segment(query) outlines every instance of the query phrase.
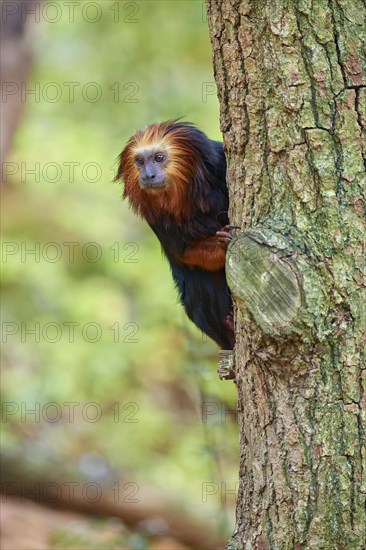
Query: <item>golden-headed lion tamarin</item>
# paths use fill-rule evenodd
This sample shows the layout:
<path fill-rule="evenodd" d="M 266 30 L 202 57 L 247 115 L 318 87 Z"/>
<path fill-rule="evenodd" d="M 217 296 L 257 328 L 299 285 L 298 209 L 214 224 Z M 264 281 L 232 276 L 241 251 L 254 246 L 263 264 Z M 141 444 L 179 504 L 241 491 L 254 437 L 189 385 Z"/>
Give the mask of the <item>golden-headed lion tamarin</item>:
<path fill-rule="evenodd" d="M 181 301 L 189 318 L 205 333 L 214 340 L 224 349 L 232 349 L 234 342 L 231 295 L 225 279 L 225 266 L 226 248 L 231 239 L 228 211 L 229 202 L 226 181 L 226 161 L 222 143 L 211 140 L 193 124 L 177 121 L 167 121 L 138 130 L 130 139 L 119 157 L 119 165 L 116 179 L 124 179 L 124 193 L 136 213 L 146 220 L 157 236 L 169 261 L 173 277 L 179 292 Z"/>

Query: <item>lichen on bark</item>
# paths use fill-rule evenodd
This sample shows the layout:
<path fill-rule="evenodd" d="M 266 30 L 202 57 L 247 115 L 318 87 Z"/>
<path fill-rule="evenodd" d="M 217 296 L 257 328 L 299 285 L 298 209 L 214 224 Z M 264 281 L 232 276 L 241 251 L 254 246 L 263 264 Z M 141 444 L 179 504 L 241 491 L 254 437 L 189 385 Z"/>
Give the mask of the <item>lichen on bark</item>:
<path fill-rule="evenodd" d="M 236 304 L 236 355 L 241 447 L 240 486 L 237 505 L 237 528 L 228 548 L 358 550 L 365 548 L 366 534 L 365 365 L 366 321 L 366 4 L 361 0 L 206 0 L 221 113 L 221 124 L 228 161 L 228 181 L 231 200 L 231 221 L 243 230 L 228 252 L 227 271 Z"/>

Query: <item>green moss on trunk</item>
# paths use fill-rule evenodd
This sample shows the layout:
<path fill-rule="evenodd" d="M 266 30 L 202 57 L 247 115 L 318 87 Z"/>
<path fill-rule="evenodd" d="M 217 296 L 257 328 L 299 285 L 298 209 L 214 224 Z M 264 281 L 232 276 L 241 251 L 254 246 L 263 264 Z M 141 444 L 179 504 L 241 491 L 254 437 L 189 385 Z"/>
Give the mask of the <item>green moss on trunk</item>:
<path fill-rule="evenodd" d="M 242 233 L 230 248 L 227 265 L 228 278 L 236 303 L 236 356 L 241 438 L 240 487 L 237 504 L 237 528 L 229 547 L 251 549 L 323 549 L 362 550 L 366 543 L 366 454 L 365 445 L 366 399 L 365 395 L 366 289 L 366 5 L 360 0 L 275 0 L 206 0 L 215 72 L 221 108 L 221 126 L 227 151 L 232 223 L 242 227 Z"/>

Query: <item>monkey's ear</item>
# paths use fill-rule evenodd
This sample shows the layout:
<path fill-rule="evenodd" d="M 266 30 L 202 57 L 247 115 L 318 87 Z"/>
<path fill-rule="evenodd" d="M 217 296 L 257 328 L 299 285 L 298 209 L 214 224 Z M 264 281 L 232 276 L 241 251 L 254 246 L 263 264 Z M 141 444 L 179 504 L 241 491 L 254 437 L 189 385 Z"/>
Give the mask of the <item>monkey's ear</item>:
<path fill-rule="evenodd" d="M 119 181 L 123 179 L 123 151 L 118 157 L 118 165 L 117 172 L 113 181 L 115 182 Z"/>

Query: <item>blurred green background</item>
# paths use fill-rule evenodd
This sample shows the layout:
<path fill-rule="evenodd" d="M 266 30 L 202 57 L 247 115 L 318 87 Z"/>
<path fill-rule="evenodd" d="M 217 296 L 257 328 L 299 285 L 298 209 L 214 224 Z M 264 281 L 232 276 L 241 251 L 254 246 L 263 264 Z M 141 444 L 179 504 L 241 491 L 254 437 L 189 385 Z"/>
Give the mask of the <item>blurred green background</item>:
<path fill-rule="evenodd" d="M 82 4 L 74 9 L 73 22 L 65 6 L 57 22 L 41 20 L 37 27 L 35 64 L 26 89 L 36 91 L 25 95 L 25 110 L 7 161 L 11 169 L 3 193 L 2 237 L 5 248 L 2 277 L 3 369 L 2 373 L 3 425 L 3 448 L 6 454 L 33 468 L 52 468 L 52 480 L 64 469 L 73 472 L 73 479 L 99 480 L 120 478 L 158 489 L 173 505 L 203 520 L 210 530 L 225 536 L 232 531 L 234 498 L 218 493 L 203 499 L 204 484 L 210 482 L 233 491 L 237 478 L 237 430 L 234 415 L 224 411 L 235 408 L 236 390 L 232 383 L 217 380 L 217 346 L 208 340 L 185 318 L 158 242 L 145 223 L 136 218 L 121 199 L 122 184 L 113 182 L 117 157 L 130 135 L 140 126 L 178 116 L 195 123 L 212 138 L 220 140 L 218 102 L 214 90 L 210 42 L 203 1 L 154 1 L 89 3 L 88 12 L 82 13 Z M 75 419 L 71 422 L 69 402 L 74 404 Z M 25 409 L 36 409 L 36 414 L 25 415 Z M 49 5 L 48 20 L 56 14 Z"/>

